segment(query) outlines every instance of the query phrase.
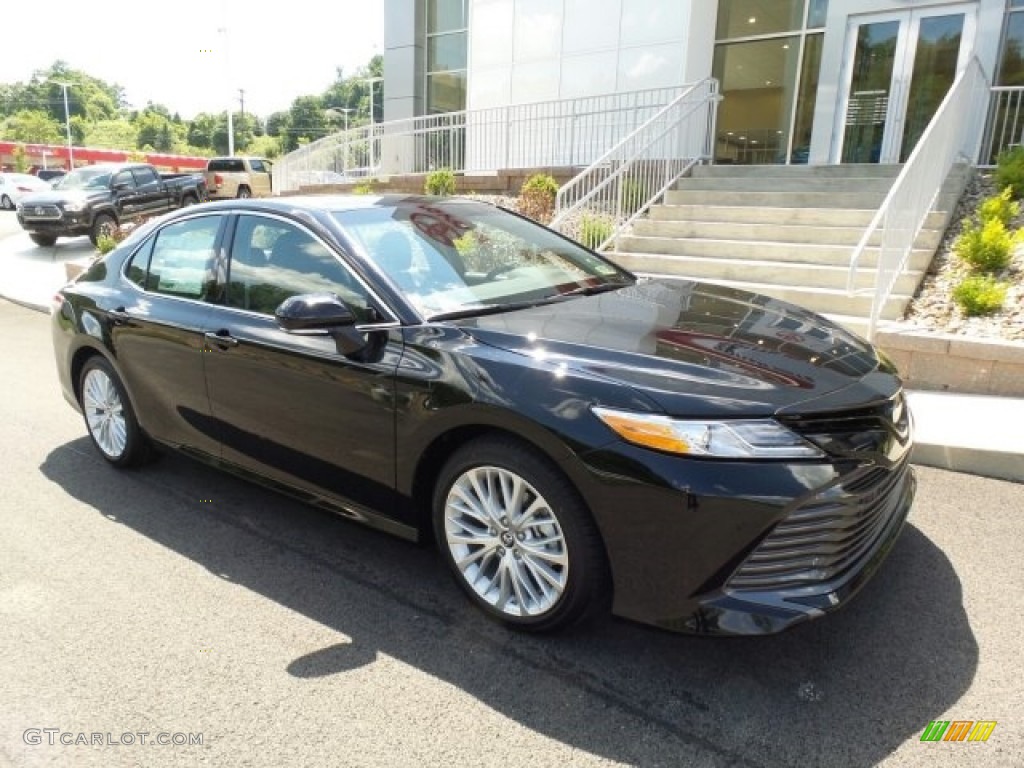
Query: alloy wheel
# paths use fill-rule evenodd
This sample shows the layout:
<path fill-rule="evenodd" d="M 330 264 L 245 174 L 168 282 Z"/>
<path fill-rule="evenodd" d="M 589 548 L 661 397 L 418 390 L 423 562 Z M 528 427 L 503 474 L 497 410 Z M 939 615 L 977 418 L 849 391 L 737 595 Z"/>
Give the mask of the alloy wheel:
<path fill-rule="evenodd" d="M 518 617 L 539 615 L 551 609 L 559 600 L 567 586 L 569 574 L 569 556 L 562 527 L 553 509 L 534 487 L 514 472 L 494 466 L 478 466 L 463 472 L 450 487 L 444 506 L 444 524 L 445 540 L 459 574 L 478 597 L 506 616 Z"/>
<path fill-rule="evenodd" d="M 127 425 L 122 401 L 114 382 L 102 369 L 94 368 L 88 372 L 84 379 L 82 393 L 82 402 L 89 431 L 100 450 L 111 459 L 118 459 L 124 454 L 127 444 Z"/>

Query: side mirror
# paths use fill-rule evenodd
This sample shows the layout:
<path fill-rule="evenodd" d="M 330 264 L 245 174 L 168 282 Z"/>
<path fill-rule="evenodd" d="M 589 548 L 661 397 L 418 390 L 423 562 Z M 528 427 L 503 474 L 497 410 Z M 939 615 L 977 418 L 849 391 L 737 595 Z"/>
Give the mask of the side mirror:
<path fill-rule="evenodd" d="M 339 353 L 346 356 L 358 353 L 365 349 L 368 343 L 366 338 L 354 328 L 356 318 L 351 311 L 337 295 L 332 293 L 294 295 L 282 302 L 275 311 L 275 317 L 280 327 L 289 332 L 297 332 L 317 330 L 326 331 L 334 339 Z"/>
<path fill-rule="evenodd" d="M 332 293 L 319 293 L 317 294 L 305 294 L 289 297 L 278 306 L 275 312 L 275 317 L 279 325 L 287 331 L 316 330 L 328 330 L 332 328 L 355 325 L 355 318 L 351 311 L 337 295 Z"/>
<path fill-rule="evenodd" d="M 118 182 L 118 183 L 113 184 L 112 190 L 116 192 L 122 192 L 127 190 L 130 188 L 130 184 L 126 182 Z"/>

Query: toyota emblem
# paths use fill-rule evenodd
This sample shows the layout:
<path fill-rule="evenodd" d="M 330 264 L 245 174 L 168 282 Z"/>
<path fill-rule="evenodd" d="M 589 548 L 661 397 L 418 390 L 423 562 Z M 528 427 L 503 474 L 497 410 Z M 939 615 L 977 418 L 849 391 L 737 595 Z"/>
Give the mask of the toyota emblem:
<path fill-rule="evenodd" d="M 35 207 L 34 212 L 37 216 L 41 216 L 45 213 L 45 209 L 42 207 Z"/>

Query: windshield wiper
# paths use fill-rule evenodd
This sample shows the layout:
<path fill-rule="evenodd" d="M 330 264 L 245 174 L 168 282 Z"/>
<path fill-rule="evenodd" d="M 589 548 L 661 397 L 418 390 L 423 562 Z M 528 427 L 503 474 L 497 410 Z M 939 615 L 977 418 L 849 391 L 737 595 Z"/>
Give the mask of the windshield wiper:
<path fill-rule="evenodd" d="M 494 314 L 522 309 L 526 309 L 557 301 L 568 294 L 555 294 L 555 295 L 533 300 L 491 305 L 482 305 L 456 310 L 434 314 L 427 317 L 427 322 L 458 319 Z"/>
<path fill-rule="evenodd" d="M 610 282 L 597 285 L 582 285 L 559 294 L 558 295 L 563 297 L 576 296 L 589 296 L 612 291 L 631 286 L 634 283 L 624 282 Z"/>

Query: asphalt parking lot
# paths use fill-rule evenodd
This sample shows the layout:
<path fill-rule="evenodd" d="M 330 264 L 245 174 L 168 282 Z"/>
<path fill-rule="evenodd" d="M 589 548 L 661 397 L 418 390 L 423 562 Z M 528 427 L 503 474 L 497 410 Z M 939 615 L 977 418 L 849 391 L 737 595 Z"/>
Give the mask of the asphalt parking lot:
<path fill-rule="evenodd" d="M 59 395 L 50 352 L 48 317 L 0 301 L 3 485 L 0 494 L 0 763 L 13 766 L 234 765 L 659 766 L 1019 766 L 1024 764 L 1024 693 L 1019 682 L 1024 580 L 1021 576 L 1023 485 L 921 468 L 919 497 L 909 524 L 878 576 L 842 612 L 781 635 L 754 639 L 710 639 L 674 635 L 614 620 L 562 637 L 526 637 L 488 622 L 466 602 L 431 550 L 395 540 L 171 455 L 143 471 L 116 473 L 95 456 L 79 418 Z M 986 743 L 921 743 L 924 726 L 934 719 L 998 721 Z M 200 735 L 202 744 L 153 744 L 159 735 Z"/>

